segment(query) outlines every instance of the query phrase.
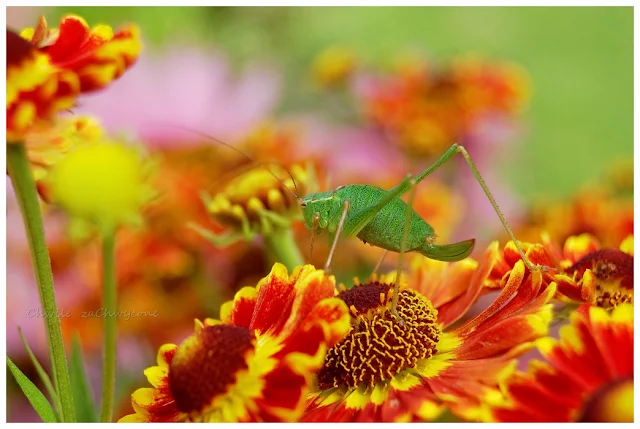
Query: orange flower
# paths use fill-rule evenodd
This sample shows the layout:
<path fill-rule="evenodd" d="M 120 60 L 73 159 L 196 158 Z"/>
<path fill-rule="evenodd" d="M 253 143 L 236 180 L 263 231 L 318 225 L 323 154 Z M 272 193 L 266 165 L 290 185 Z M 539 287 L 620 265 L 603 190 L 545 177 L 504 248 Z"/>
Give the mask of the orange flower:
<path fill-rule="evenodd" d="M 397 137 L 396 142 L 409 153 L 424 156 L 441 155 L 453 142 L 459 141 L 469 133 L 475 124 L 488 114 L 514 115 L 527 103 L 529 83 L 527 73 L 511 64 L 491 63 L 477 59 L 461 58 L 446 66 L 434 67 L 422 60 L 413 58 L 396 73 L 378 82 L 364 100 L 364 109 L 370 121 Z"/>
<path fill-rule="evenodd" d="M 545 338 L 538 341 L 538 348 L 547 361 L 530 361 L 528 373 L 514 372 L 500 384 L 508 403 L 492 408 L 492 415 L 495 420 L 514 422 L 567 422 L 580 421 L 603 422 L 634 422 L 633 379 L 633 345 L 634 325 L 633 306 L 625 303 L 618 306 L 612 312 L 584 303 L 572 315 L 571 324 L 563 327 L 560 332 L 560 340 Z"/>
<path fill-rule="evenodd" d="M 543 286 L 556 282 L 558 293 L 557 298 L 564 300 L 590 303 L 607 308 L 612 308 L 622 302 L 633 302 L 633 255 L 620 249 L 602 248 L 595 238 L 588 234 L 568 238 L 561 250 L 546 234 L 542 234 L 542 244 L 521 243 L 529 260 L 534 264 L 549 266 L 555 268 L 543 274 Z M 492 272 L 488 279 L 488 286 L 499 287 L 505 282 L 505 277 L 521 258 L 511 241 L 505 247 Z M 623 242 L 623 250 L 632 249 L 633 235 Z"/>
<path fill-rule="evenodd" d="M 216 422 L 257 421 L 294 421 L 302 414 L 309 387 L 311 375 L 321 367 L 327 350 L 342 338 L 349 329 L 348 310 L 343 302 L 333 297 L 335 280 L 309 265 L 297 268 L 290 276 L 282 264 L 275 264 L 270 274 L 258 283 L 256 288 L 248 287 L 241 289 L 232 300 L 221 307 L 221 321 L 210 319 L 196 323 L 196 333 L 178 346 L 170 344 L 162 347 L 158 354 L 158 366 L 147 369 L 145 374 L 154 388 L 139 389 L 131 396 L 135 413 L 120 420 L 126 422 L 187 421 Z"/>
<path fill-rule="evenodd" d="M 136 60 L 141 48 L 137 26 L 129 26 L 114 34 L 109 26 L 100 25 L 90 30 L 86 22 L 78 16 L 70 15 L 63 18 L 59 29 L 48 29 L 45 19 L 41 18 L 36 28 L 25 28 L 19 35 L 7 29 L 7 141 L 14 142 L 21 141 L 29 129 L 40 121 L 50 120 L 55 113 L 73 106 L 79 93 L 103 88 L 111 81 L 119 77 Z"/>
<path fill-rule="evenodd" d="M 399 318 L 389 311 L 395 275 L 373 278 L 366 283 L 341 292 L 338 297 L 346 302 L 352 312 L 352 329 L 344 340 L 329 350 L 324 367 L 318 374 L 318 387 L 311 398 L 303 419 L 309 421 L 416 421 L 437 419 L 448 406 L 457 415 L 469 420 L 490 420 L 486 403 L 501 397 L 497 389 L 499 376 L 515 363 L 514 358 L 531 347 L 531 341 L 546 335 L 551 318 L 551 306 L 548 302 L 556 291 L 553 284 L 541 292 L 542 281 L 539 274 L 525 278 L 524 264 L 520 261 L 509 275 L 506 284 L 493 304 L 476 317 L 455 328 L 453 323 L 459 320 L 482 292 L 486 280 L 498 257 L 497 243 L 492 243 L 478 263 L 469 259 L 453 264 L 426 261 L 426 267 L 417 266 L 408 278 L 408 286 L 401 285 L 397 310 Z"/>

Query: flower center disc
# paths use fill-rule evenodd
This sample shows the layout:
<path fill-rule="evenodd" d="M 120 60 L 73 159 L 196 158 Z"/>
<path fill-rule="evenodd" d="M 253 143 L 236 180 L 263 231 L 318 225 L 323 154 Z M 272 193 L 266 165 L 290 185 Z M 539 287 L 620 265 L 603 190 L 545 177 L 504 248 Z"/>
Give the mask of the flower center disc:
<path fill-rule="evenodd" d="M 227 393 L 227 388 L 235 383 L 237 371 L 248 368 L 245 356 L 248 351 L 254 348 L 252 341 L 253 336 L 248 329 L 240 327 L 220 324 L 203 328 L 197 333 L 188 338 L 179 346 L 171 363 L 169 373 L 169 387 L 179 410 L 187 413 L 204 411 L 217 396 Z"/>
<path fill-rule="evenodd" d="M 596 305 L 608 309 L 612 309 L 623 303 L 633 303 L 633 256 L 623 252 L 618 249 L 601 249 L 584 257 L 567 270 L 570 273 L 576 273 L 580 278 L 584 273 L 585 269 L 590 268 L 596 277 Z"/>
<path fill-rule="evenodd" d="M 355 322 L 344 340 L 328 351 L 324 366 L 318 374 L 318 382 L 321 389 L 344 386 L 354 388 L 364 383 L 369 386 L 373 386 L 380 381 L 392 378 L 404 369 L 414 367 L 419 359 L 427 359 L 435 353 L 441 332 L 436 320 L 437 313 L 426 298 L 414 291 L 407 289 L 399 291 L 397 316 L 391 313 L 390 305 L 393 286 L 376 282 L 354 287 L 340 293 L 339 297 L 348 305 L 355 317 Z"/>

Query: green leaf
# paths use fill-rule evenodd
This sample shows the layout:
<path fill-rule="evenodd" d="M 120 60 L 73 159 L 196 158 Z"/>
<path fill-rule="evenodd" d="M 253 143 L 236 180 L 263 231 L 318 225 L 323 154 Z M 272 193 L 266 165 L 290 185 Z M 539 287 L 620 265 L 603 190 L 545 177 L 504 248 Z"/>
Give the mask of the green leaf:
<path fill-rule="evenodd" d="M 7 364 L 11 372 L 15 378 L 18 384 L 36 412 L 44 422 L 57 422 L 58 420 L 55 412 L 45 396 L 35 385 L 29 378 L 25 376 L 17 366 L 7 356 Z"/>
<path fill-rule="evenodd" d="M 72 351 L 70 363 L 70 369 L 71 387 L 76 413 L 77 422 L 97 422 L 97 416 L 96 407 L 93 401 L 93 396 L 88 382 L 84 364 L 84 360 L 79 335 L 75 333 L 72 343 Z"/>
<path fill-rule="evenodd" d="M 18 327 L 19 335 L 27 353 L 39 376 L 49 396 L 53 401 L 55 405 L 56 415 L 58 418 L 58 420 L 61 420 L 59 412 L 62 408 L 61 407 L 60 399 L 56 392 L 50 379 L 46 372 L 40 364 L 32 350 L 28 344 L 24 336 L 20 327 Z"/>

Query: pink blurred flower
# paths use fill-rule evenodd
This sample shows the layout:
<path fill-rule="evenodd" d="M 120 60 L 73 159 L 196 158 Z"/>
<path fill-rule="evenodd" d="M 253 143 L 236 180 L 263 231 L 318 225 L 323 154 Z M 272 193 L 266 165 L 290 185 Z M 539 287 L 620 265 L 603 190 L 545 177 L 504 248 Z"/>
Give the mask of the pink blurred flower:
<path fill-rule="evenodd" d="M 100 118 L 108 132 L 132 132 L 149 146 L 162 147 L 188 144 L 185 140 L 185 131 L 170 127 L 175 125 L 213 136 L 228 141 L 244 136 L 266 118 L 273 110 L 278 100 L 281 88 L 281 76 L 274 68 L 264 63 L 255 63 L 245 67 L 239 75 L 234 75 L 224 54 L 218 51 L 208 51 L 192 47 L 175 47 L 160 53 L 146 52 L 126 75 L 98 97 L 90 96 L 84 97 L 75 113 L 94 115 Z M 197 142 L 203 140 L 194 135 L 190 140 Z"/>

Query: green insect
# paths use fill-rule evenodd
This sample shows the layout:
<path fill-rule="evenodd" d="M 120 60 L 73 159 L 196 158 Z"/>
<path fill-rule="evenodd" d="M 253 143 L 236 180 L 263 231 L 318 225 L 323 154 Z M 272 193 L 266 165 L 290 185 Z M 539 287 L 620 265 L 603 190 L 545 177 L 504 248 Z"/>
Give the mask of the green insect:
<path fill-rule="evenodd" d="M 491 203 L 506 230 L 517 247 L 524 262 L 532 270 L 537 269 L 527 259 L 512 231 L 476 167 L 464 147 L 454 143 L 442 157 L 414 178 L 410 174 L 398 185 L 389 190 L 370 185 L 356 184 L 341 186 L 331 191 L 310 194 L 300 200 L 306 225 L 315 232 L 318 229 L 327 229 L 336 235 L 335 243 L 338 237 L 356 237 L 371 245 L 395 252 L 417 252 L 431 259 L 449 262 L 463 260 L 473 251 L 475 240 L 471 239 L 451 244 L 435 244 L 436 235 L 431 225 L 413 210 L 401 197 L 407 192 L 433 172 L 456 153 L 462 154 Z M 333 246 L 328 259 L 326 268 L 328 269 L 335 246 Z"/>
<path fill-rule="evenodd" d="M 545 271 L 550 268 L 533 265 L 526 256 L 505 218 L 471 158 L 463 146 L 454 143 L 438 160 L 415 177 L 409 174 L 396 186 L 387 190 L 372 185 L 360 184 L 342 185 L 330 191 L 309 194 L 303 198 L 292 192 L 301 205 L 305 224 L 316 235 L 317 231 L 326 229 L 335 236 L 324 269 L 329 272 L 332 259 L 339 237 L 356 237 L 367 243 L 386 250 L 399 253 L 397 280 L 394 290 L 392 313 L 396 308 L 404 252 L 417 252 L 431 259 L 450 262 L 462 260 L 472 252 L 476 240 L 472 239 L 450 244 L 435 244 L 436 236 L 434 229 L 412 207 L 416 185 L 436 170 L 456 153 L 461 153 L 488 198 L 505 229 L 514 243 L 525 265 L 532 271 Z M 205 136 L 238 152 L 247 157 L 253 159 L 236 148 L 209 136 Z M 401 199 L 410 190 L 408 203 Z"/>

